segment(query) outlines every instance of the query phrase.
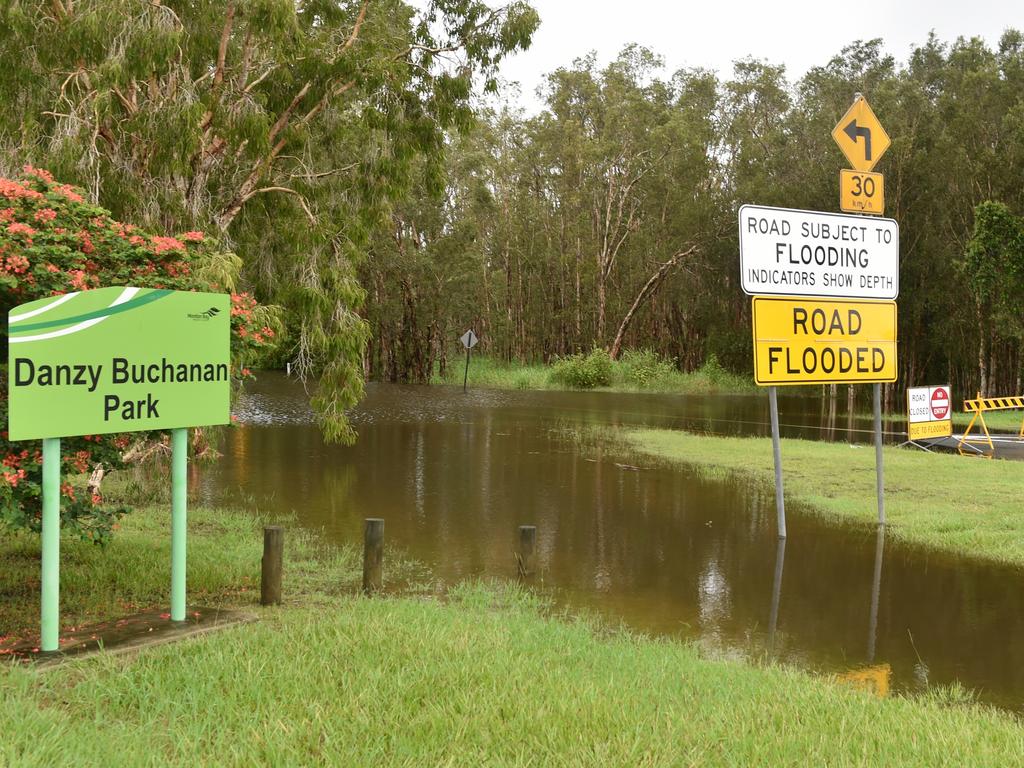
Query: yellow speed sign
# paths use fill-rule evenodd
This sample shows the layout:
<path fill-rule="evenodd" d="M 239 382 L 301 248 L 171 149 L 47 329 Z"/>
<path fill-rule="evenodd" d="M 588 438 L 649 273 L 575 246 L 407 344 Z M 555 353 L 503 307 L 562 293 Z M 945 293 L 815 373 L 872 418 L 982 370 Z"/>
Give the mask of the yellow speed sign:
<path fill-rule="evenodd" d="M 840 207 L 842 211 L 850 213 L 884 214 L 884 177 L 881 173 L 852 171 L 848 169 L 842 169 L 840 173 Z"/>
<path fill-rule="evenodd" d="M 896 304 L 892 301 L 840 301 L 792 298 L 753 297 L 754 366 L 756 383 L 761 386 L 830 383 L 875 383 L 896 381 L 897 376 L 896 354 L 897 350 Z"/>

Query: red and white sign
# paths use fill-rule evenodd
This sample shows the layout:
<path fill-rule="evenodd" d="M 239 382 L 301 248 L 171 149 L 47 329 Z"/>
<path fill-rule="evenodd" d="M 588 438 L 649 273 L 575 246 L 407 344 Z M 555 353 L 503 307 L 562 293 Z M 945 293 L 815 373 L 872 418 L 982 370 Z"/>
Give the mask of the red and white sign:
<path fill-rule="evenodd" d="M 942 438 L 952 436 L 951 386 L 947 385 L 926 387 L 908 388 L 907 392 L 908 406 L 908 435 L 910 440 Z"/>
<path fill-rule="evenodd" d="M 945 420 L 949 413 L 950 401 L 948 389 L 945 387 L 936 387 L 931 390 L 930 401 L 931 412 L 933 420 Z"/>

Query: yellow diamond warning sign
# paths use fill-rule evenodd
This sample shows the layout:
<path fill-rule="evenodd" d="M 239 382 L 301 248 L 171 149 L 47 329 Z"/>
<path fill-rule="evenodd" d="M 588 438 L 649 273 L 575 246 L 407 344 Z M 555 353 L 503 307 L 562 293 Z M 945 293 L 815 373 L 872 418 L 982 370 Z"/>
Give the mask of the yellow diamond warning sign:
<path fill-rule="evenodd" d="M 863 172 L 871 171 L 890 145 L 891 141 L 866 100 L 859 96 L 833 130 L 832 136 L 855 170 Z"/>
<path fill-rule="evenodd" d="M 831 383 L 875 383 L 896 381 L 897 311 L 894 301 L 838 301 L 792 298 L 753 297 L 754 366 L 756 383 L 762 386 Z"/>

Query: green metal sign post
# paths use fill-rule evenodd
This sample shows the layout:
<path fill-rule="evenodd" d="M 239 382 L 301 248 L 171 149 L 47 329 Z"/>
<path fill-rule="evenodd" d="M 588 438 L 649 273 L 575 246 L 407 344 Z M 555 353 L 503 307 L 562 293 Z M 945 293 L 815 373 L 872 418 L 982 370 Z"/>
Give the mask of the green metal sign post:
<path fill-rule="evenodd" d="M 186 620 L 187 463 L 188 427 L 224 424 L 230 422 L 230 307 L 228 295 L 129 287 L 111 287 L 50 297 L 12 308 L 8 316 L 9 346 L 8 372 L 9 434 L 11 440 L 42 439 L 42 481 L 41 651 L 51 652 L 59 650 L 60 437 L 170 429 L 172 453 L 171 566 L 171 621 Z"/>
<path fill-rule="evenodd" d="M 54 651 L 58 649 L 59 624 L 59 557 L 60 535 L 60 438 L 44 438 L 42 442 L 42 523 L 41 608 L 41 650 Z"/>
<path fill-rule="evenodd" d="M 186 610 L 186 544 L 187 522 L 187 429 L 179 428 L 172 431 L 172 475 L 171 598 L 171 621 L 184 621 Z"/>

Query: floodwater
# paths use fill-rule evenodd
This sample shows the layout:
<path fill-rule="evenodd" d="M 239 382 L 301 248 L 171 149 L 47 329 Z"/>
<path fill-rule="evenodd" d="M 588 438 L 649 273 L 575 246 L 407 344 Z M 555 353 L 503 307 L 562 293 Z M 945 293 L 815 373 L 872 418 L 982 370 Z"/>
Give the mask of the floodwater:
<path fill-rule="evenodd" d="M 239 427 L 228 432 L 223 460 L 203 472 L 199 491 L 207 502 L 254 501 L 258 506 L 296 512 L 299 521 L 337 542 L 360 542 L 364 517 L 386 519 L 386 540 L 422 562 L 447 583 L 470 577 L 514 577 L 517 526 L 538 525 L 538 585 L 561 605 L 590 611 L 643 632 L 692 640 L 715 656 L 774 659 L 824 673 L 848 674 L 874 689 L 917 692 L 958 682 L 986 701 L 1020 712 L 1024 704 L 1024 572 L 927 553 L 884 541 L 869 523 L 861 528 L 830 527 L 790 506 L 785 547 L 776 540 L 774 491 L 735 479 L 710 478 L 646 458 L 626 459 L 592 444 L 582 446 L 565 436 L 565 427 L 610 424 L 652 425 L 726 434 L 768 434 L 767 399 L 762 395 L 700 396 L 474 390 L 375 384 L 353 417 L 360 435 L 357 447 L 327 446 L 320 438 L 300 383 L 266 372 L 238 404 Z M 863 420 L 833 419 L 815 398 L 779 396 L 783 436 L 852 440 L 851 450 L 869 450 L 870 424 Z M 875 518 L 873 482 L 865 483 L 865 521 Z"/>

